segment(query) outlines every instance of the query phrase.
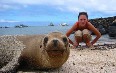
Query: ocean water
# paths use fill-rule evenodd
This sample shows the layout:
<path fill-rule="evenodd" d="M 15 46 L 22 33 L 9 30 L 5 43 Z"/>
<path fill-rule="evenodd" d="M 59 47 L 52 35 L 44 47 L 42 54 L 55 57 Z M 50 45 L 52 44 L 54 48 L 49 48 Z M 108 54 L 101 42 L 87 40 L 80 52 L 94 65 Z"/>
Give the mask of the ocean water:
<path fill-rule="evenodd" d="M 0 28 L 0 36 L 3 35 L 33 35 L 44 34 L 48 34 L 48 33 L 57 31 L 63 33 L 64 34 L 73 26 L 31 26 L 31 27 L 17 28 L 12 27 L 8 28 Z M 99 38 L 98 42 L 106 43 L 104 42 L 116 42 L 116 38 L 110 38 L 107 33 L 106 35 L 102 35 L 100 39 Z M 72 33 L 69 38 L 73 41 L 74 41 L 74 36 Z M 94 35 L 92 35 L 92 39 L 93 39 L 97 36 Z"/>
<path fill-rule="evenodd" d="M 46 34 L 51 32 L 58 31 L 64 33 L 66 33 L 67 30 L 71 28 L 71 26 L 29 26 L 31 27 L 17 28 L 12 27 L 8 28 L 0 28 L 0 35 L 27 35 L 40 34 Z"/>

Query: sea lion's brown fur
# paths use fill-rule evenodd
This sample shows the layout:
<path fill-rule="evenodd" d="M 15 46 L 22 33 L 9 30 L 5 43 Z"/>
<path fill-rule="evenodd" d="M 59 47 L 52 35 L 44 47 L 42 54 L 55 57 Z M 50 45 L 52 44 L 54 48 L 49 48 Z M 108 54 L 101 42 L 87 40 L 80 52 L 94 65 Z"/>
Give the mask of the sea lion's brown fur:
<path fill-rule="evenodd" d="M 46 35 L 41 35 L 25 36 L 19 36 L 16 38 L 20 41 L 22 41 L 22 42 L 25 46 L 26 47 L 23 51 L 21 57 L 21 63 L 22 61 L 24 65 L 24 63 L 29 67 L 38 69 L 42 69 L 47 68 L 47 69 L 52 68 L 57 68 L 62 66 L 67 60 L 69 56 L 70 51 L 69 50 L 69 43 L 67 38 L 66 35 L 63 34 L 59 32 L 53 32 L 51 33 L 50 33 Z"/>

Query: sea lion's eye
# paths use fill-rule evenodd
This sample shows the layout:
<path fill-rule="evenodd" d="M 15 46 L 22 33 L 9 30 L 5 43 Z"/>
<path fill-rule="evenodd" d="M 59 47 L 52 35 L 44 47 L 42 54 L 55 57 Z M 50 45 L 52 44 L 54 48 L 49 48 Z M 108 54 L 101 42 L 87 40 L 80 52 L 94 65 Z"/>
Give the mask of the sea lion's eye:
<path fill-rule="evenodd" d="M 63 42 L 67 42 L 67 38 L 65 36 L 63 39 Z"/>
<path fill-rule="evenodd" d="M 47 43 L 48 39 L 48 37 L 45 37 L 44 39 L 44 43 Z"/>

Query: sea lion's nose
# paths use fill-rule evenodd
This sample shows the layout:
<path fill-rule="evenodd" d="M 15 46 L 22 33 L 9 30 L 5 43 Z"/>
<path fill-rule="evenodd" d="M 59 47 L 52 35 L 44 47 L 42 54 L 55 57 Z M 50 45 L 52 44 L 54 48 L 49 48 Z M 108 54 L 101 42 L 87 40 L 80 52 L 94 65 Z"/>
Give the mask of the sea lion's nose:
<path fill-rule="evenodd" d="M 58 42 L 59 41 L 55 39 L 54 41 L 53 39 L 54 46 L 56 47 Z"/>

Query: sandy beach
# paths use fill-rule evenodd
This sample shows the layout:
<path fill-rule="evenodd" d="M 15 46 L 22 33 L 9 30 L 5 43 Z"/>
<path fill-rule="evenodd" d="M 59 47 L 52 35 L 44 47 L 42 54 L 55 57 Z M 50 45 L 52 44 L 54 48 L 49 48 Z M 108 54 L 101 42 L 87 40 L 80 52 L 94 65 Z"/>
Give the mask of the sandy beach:
<path fill-rule="evenodd" d="M 60 71 L 60 73 L 115 73 L 116 71 L 116 56 L 115 58 L 116 54 L 116 47 L 115 49 L 105 50 L 91 50 L 86 48 L 86 49 L 83 50 L 71 49 L 71 53 L 69 58 L 68 60 L 64 65 Z"/>
<path fill-rule="evenodd" d="M 70 51 L 70 55 L 68 59 L 63 65 L 63 66 L 57 69 L 50 70 L 46 71 L 47 70 L 42 71 L 38 70 L 34 71 L 26 70 L 24 71 L 20 70 L 19 69 L 17 73 L 116 73 L 116 39 L 101 38 L 102 40 L 103 41 L 98 41 L 94 46 L 96 47 L 92 48 L 87 48 L 84 43 L 81 43 L 82 46 L 78 47 L 79 48 L 73 49 L 71 47 Z M 6 45 L 6 50 L 8 47 L 8 49 L 11 48 L 16 48 L 15 44 L 19 45 L 21 48 L 22 46 L 21 47 L 19 42 L 18 44 L 18 41 L 14 42 L 15 43 L 14 46 L 11 42 L 15 40 L 13 39 L 14 40 L 6 40 L 7 36 L 5 37 L 2 36 L 0 37 L 1 39 L 0 43 L 2 43 L 0 46 L 1 46 L 0 48 L 3 48 L 4 47 L 5 49 L 4 45 Z M 5 44 L 6 42 L 11 44 L 8 44 L 10 45 Z M 7 41 L 3 41 L 2 37 L 3 38 L 5 39 L 3 40 L 5 40 Z M 13 38 L 11 37 L 9 38 L 11 39 Z M 12 45 L 11 47 L 9 46 Z"/>
<path fill-rule="evenodd" d="M 55 70 L 45 71 L 28 71 L 26 72 L 20 71 L 17 73 L 35 73 L 39 72 L 44 73 L 116 73 L 116 48 L 104 50 L 90 50 L 90 48 L 86 48 L 82 50 L 76 49 L 72 49 L 70 50 L 70 54 L 69 58 L 65 64 L 60 68 Z"/>
<path fill-rule="evenodd" d="M 75 49 L 71 48 L 70 50 L 70 54 L 69 58 L 65 64 L 60 68 L 55 70 L 45 71 L 39 71 L 33 72 L 35 71 L 29 71 L 29 73 L 34 73 L 38 72 L 45 73 L 116 73 L 116 39 L 107 38 L 101 37 L 99 41 L 94 45 L 94 48 L 87 48 L 84 43 L 79 44 L 83 46 L 81 46 Z M 26 72 L 19 71 L 18 73 L 28 73 L 28 71 Z M 93 37 L 94 39 L 94 36 Z M 94 50 L 91 50 L 92 49 Z"/>
<path fill-rule="evenodd" d="M 109 43 L 113 43 L 111 44 L 97 43 L 95 43 L 100 45 L 96 45 L 93 50 L 93 48 L 88 48 L 84 46 L 76 48 L 77 49 L 70 49 L 70 55 L 68 60 L 67 61 L 61 68 L 47 71 L 28 71 L 26 72 L 20 71 L 17 73 L 35 73 L 39 72 L 44 73 L 116 73 L 116 43 L 114 42 L 106 42 Z"/>

